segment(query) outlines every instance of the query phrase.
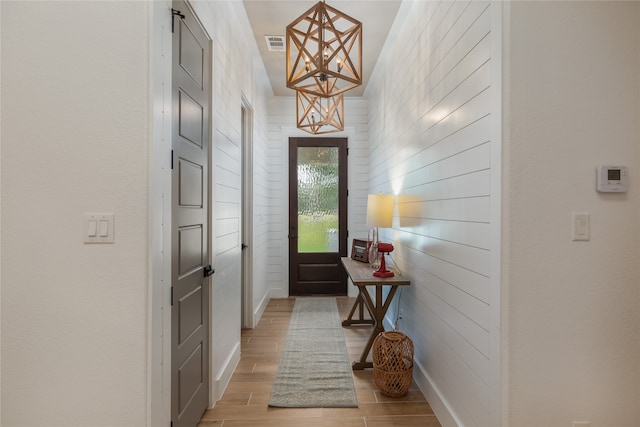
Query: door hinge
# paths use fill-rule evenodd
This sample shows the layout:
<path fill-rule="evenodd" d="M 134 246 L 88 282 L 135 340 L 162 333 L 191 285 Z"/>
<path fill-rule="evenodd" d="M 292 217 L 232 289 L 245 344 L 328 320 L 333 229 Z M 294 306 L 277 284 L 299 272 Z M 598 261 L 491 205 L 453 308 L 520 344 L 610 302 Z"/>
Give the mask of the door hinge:
<path fill-rule="evenodd" d="M 178 10 L 172 8 L 171 10 L 172 14 L 172 33 L 174 33 L 174 24 L 175 16 L 179 16 L 182 19 L 186 18 L 185 17 L 185 15 L 183 14 Z"/>
<path fill-rule="evenodd" d="M 173 306 L 174 302 L 174 289 L 175 288 L 171 287 L 171 306 Z"/>
<path fill-rule="evenodd" d="M 174 165 L 174 150 L 171 150 L 171 168 L 173 171 Z"/>

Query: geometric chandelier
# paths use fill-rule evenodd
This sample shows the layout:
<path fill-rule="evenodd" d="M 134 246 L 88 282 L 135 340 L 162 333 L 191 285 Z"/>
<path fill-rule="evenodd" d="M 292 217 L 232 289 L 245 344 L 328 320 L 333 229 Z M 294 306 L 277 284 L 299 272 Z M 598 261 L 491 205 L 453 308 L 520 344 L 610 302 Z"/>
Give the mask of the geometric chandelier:
<path fill-rule="evenodd" d="M 299 91 L 324 97 L 337 95 L 362 84 L 362 23 L 320 1 L 314 6 L 286 27 L 286 79 L 287 87 Z"/>
<path fill-rule="evenodd" d="M 297 101 L 296 105 L 297 127 L 312 134 L 322 134 L 344 130 L 344 98 L 342 93 L 329 97 L 325 97 L 300 91 L 296 92 Z"/>

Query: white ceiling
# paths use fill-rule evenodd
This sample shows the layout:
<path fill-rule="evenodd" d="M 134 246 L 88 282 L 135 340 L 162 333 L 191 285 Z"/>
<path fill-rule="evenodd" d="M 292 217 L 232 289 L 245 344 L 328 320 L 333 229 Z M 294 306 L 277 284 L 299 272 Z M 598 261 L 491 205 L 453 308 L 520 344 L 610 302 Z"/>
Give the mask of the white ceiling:
<path fill-rule="evenodd" d="M 301 0 L 243 0 L 244 5 L 261 55 L 263 59 L 275 96 L 295 96 L 295 91 L 286 87 L 286 57 L 285 52 L 273 52 L 268 49 L 264 36 L 284 36 L 286 27 L 293 21 L 317 3 L 317 1 Z M 400 5 L 401 0 L 331 0 L 326 3 L 351 17 L 362 22 L 362 37 L 363 85 L 345 92 L 345 96 L 362 96 L 367 83 Z"/>

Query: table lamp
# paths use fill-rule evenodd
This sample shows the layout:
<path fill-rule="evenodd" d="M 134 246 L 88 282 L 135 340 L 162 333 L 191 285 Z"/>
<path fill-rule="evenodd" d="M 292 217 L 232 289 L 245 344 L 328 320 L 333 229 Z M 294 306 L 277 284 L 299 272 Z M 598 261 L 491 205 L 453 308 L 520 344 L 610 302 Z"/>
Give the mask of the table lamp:
<path fill-rule="evenodd" d="M 368 195 L 366 224 L 372 228 L 372 237 L 369 255 L 369 261 L 372 268 L 376 269 L 380 267 L 379 259 L 381 255 L 378 250 L 379 238 L 378 227 L 389 228 L 392 226 L 393 208 L 394 195 L 385 195 L 380 193 Z"/>

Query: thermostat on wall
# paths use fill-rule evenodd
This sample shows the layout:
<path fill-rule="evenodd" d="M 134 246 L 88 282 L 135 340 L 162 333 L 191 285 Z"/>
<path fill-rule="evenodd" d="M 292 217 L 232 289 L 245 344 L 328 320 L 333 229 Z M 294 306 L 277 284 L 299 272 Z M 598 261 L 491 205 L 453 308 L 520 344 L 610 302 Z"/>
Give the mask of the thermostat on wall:
<path fill-rule="evenodd" d="M 596 190 L 599 192 L 624 192 L 628 191 L 628 168 L 625 166 L 597 166 L 597 173 Z"/>

